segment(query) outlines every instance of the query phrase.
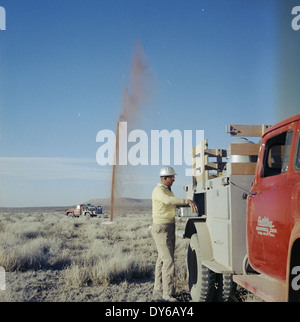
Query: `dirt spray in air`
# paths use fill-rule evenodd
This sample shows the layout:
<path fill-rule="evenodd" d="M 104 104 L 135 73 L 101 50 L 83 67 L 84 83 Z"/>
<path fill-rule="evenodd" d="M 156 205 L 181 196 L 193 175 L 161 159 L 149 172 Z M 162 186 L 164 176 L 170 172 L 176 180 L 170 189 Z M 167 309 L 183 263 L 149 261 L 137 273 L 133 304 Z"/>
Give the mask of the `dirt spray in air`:
<path fill-rule="evenodd" d="M 133 60 L 130 72 L 129 85 L 128 89 L 124 84 L 123 87 L 123 94 L 122 111 L 119 117 L 119 120 L 117 124 L 115 152 L 115 160 L 112 171 L 111 195 L 110 216 L 110 221 L 113 221 L 114 211 L 118 208 L 118 204 L 122 182 L 121 175 L 124 175 L 124 171 L 129 171 L 127 166 L 119 166 L 119 152 L 125 142 L 122 142 L 122 138 L 119 137 L 119 126 L 120 122 L 127 122 L 128 131 L 132 130 L 135 127 L 141 112 L 147 104 L 149 96 L 149 69 L 145 62 L 145 55 L 139 42 L 137 44 L 134 53 Z"/>

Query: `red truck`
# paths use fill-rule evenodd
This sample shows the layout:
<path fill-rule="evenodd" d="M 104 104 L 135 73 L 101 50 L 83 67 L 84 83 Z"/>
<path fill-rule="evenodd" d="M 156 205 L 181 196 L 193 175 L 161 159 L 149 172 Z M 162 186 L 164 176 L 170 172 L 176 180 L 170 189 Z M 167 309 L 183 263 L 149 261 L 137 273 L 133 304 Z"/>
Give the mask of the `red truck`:
<path fill-rule="evenodd" d="M 260 142 L 256 143 L 246 140 L 238 140 L 229 145 L 227 150 L 217 149 L 208 149 L 207 140 L 193 149 L 194 167 L 193 185 L 185 187 L 188 197 L 198 203 L 199 213 L 194 216 L 188 208 L 181 208 L 181 217 L 188 217 L 184 230 L 179 234 L 185 238 L 191 238 L 188 250 L 188 272 L 191 295 L 194 301 L 226 301 L 231 300 L 238 284 L 266 301 L 300 301 L 300 113 L 273 126 L 265 125 L 259 126 L 231 125 L 228 132 L 233 136 L 261 137 Z"/>
<path fill-rule="evenodd" d="M 261 296 L 271 300 L 300 301 L 300 254 L 300 114 L 281 122 L 270 128 L 263 136 L 257 164 L 256 173 L 251 191 L 248 197 L 247 210 L 247 246 L 250 265 L 264 278 L 263 288 L 273 287 L 272 294 L 262 294 L 267 292 L 261 289 L 253 277 L 249 279 L 235 278 L 240 284 Z"/>

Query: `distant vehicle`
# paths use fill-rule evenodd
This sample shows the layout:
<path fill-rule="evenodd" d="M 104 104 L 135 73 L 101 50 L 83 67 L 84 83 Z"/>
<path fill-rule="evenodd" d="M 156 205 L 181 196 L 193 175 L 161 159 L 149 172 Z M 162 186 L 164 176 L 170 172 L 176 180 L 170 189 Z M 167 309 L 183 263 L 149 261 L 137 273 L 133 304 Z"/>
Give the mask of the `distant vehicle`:
<path fill-rule="evenodd" d="M 85 205 L 88 207 L 88 210 L 94 212 L 96 215 L 101 214 L 103 213 L 102 206 L 95 206 L 89 203 Z"/>
<path fill-rule="evenodd" d="M 95 217 L 98 215 L 103 213 L 102 211 L 102 207 L 100 206 L 94 206 L 90 204 L 78 204 L 73 208 L 72 208 L 65 210 L 65 215 L 74 217 L 85 216 Z"/>

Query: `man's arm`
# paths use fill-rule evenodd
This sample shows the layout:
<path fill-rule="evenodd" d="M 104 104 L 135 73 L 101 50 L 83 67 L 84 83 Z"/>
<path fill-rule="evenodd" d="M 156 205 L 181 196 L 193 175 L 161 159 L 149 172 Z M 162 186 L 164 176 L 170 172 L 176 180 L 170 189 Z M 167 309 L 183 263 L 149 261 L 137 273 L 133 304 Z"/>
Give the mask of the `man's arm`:
<path fill-rule="evenodd" d="M 188 203 L 187 199 L 180 198 L 174 197 L 176 196 L 171 196 L 166 193 L 163 192 L 162 189 L 158 189 L 155 194 L 155 199 L 162 202 L 167 205 L 187 205 Z"/>
<path fill-rule="evenodd" d="M 155 199 L 160 201 L 167 205 L 173 205 L 177 206 L 184 205 L 189 205 L 191 208 L 193 212 L 198 212 L 198 208 L 195 202 L 191 200 L 188 199 L 178 198 L 174 196 L 171 196 L 166 193 L 161 189 L 157 189 L 157 190 L 155 194 Z"/>

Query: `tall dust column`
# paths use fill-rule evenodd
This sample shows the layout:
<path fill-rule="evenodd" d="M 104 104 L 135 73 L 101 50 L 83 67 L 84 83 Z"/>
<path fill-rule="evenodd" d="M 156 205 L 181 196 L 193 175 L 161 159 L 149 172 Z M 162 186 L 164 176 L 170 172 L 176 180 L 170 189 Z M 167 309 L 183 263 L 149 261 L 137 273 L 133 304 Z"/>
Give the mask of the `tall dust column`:
<path fill-rule="evenodd" d="M 113 219 L 114 207 L 115 199 L 114 201 L 115 193 L 115 186 L 116 168 L 116 161 L 119 148 L 119 122 L 117 123 L 116 136 L 116 140 L 114 156 L 114 162 L 112 170 L 112 179 L 111 190 L 110 209 L 110 220 L 112 223 Z"/>
<path fill-rule="evenodd" d="M 110 221 L 113 221 L 114 213 L 118 204 L 118 197 L 120 197 L 122 181 L 121 177 L 125 170 L 128 176 L 129 169 L 126 165 L 127 160 L 122 160 L 120 165 L 120 150 L 125 151 L 127 156 L 127 146 L 125 146 L 126 142 L 120 136 L 120 122 L 127 122 L 127 127 L 128 131 L 133 130 L 136 125 L 139 116 L 146 106 L 149 98 L 149 90 L 150 70 L 145 61 L 145 55 L 139 42 L 137 44 L 134 53 L 133 60 L 130 72 L 129 85 L 129 89 L 123 84 L 123 96 L 122 109 L 117 126 L 115 152 L 115 165 L 113 165 L 111 189 Z"/>

